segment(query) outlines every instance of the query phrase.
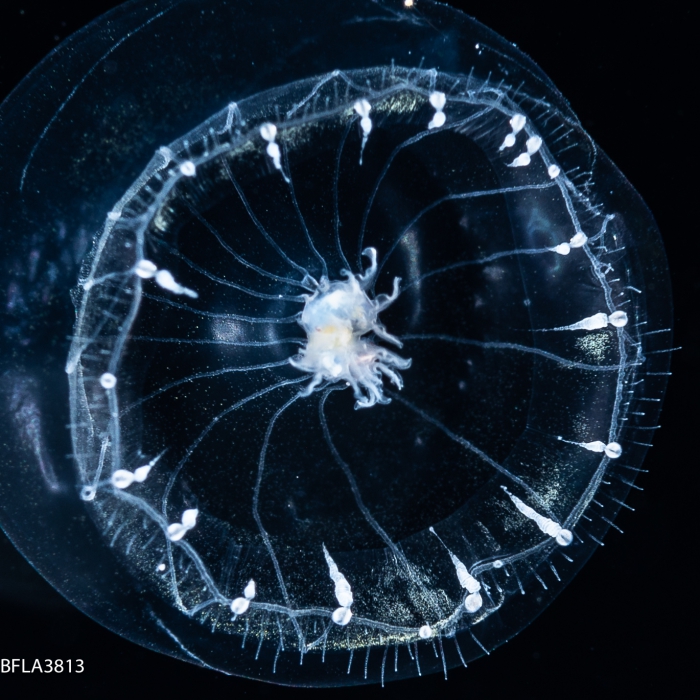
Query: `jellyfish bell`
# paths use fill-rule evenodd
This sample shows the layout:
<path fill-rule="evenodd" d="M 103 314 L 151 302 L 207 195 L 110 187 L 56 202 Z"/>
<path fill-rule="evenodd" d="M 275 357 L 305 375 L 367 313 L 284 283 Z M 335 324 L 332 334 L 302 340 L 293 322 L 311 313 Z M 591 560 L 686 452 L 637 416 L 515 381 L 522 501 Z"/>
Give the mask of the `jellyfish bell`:
<path fill-rule="evenodd" d="M 131 3 L 76 35 L 3 106 L 2 123 L 9 128 L 4 217 L 17 242 L 7 253 L 7 270 L 19 262 L 18 295 L 34 324 L 17 325 L 9 342 L 15 361 L 2 386 L 7 406 L 20 406 L 8 431 L 16 448 L 3 464 L 2 525 L 28 559 L 78 607 L 128 638 L 181 659 L 230 673 L 287 684 L 334 685 L 379 682 L 447 670 L 491 651 L 527 626 L 572 578 L 608 530 L 640 467 L 665 387 L 670 323 L 666 270 L 649 262 L 663 251 L 653 220 L 625 179 L 587 135 L 563 98 L 528 58 L 478 23 L 440 4 L 356 1 L 332 5 L 312 0 L 295 4 L 198 2 Z M 47 258 L 38 278 L 25 265 L 36 248 Z M 68 409 L 50 416 L 51 396 L 63 396 Z M 45 72 L 66 75 L 46 88 Z M 274 49 L 258 37 L 275 35 Z M 41 307 L 56 298 L 50 316 Z"/>

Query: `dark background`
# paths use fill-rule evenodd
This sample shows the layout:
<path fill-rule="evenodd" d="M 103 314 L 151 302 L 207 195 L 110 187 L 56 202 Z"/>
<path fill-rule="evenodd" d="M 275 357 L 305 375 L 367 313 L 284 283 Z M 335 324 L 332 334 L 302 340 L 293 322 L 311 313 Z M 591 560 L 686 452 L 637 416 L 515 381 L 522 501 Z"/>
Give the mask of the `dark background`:
<path fill-rule="evenodd" d="M 647 695 L 662 691 L 666 697 L 681 697 L 692 692 L 689 682 L 697 636 L 696 593 L 691 568 L 695 560 L 693 511 L 695 507 L 698 460 L 693 433 L 698 414 L 698 313 L 699 285 L 697 220 L 692 215 L 698 199 L 697 170 L 698 111 L 688 103 L 697 88 L 696 72 L 691 71 L 697 55 L 690 4 L 634 5 L 634 13 L 623 12 L 621 4 L 600 1 L 573 4 L 517 3 L 454 0 L 450 4 L 460 7 L 531 55 L 569 100 L 584 126 L 639 191 L 654 214 L 665 241 L 674 290 L 675 328 L 673 371 L 659 431 L 645 465 L 650 471 L 636 482 L 645 489 L 631 494 L 629 502 L 637 512 L 623 511 L 616 522 L 626 534 L 611 531 L 590 562 L 539 619 L 507 645 L 464 669 L 451 669 L 447 683 L 439 675 L 376 687 L 323 690 L 291 689 L 224 676 L 149 652 L 120 638 L 78 612 L 37 575 L 0 533 L 0 658 L 83 658 L 86 670 L 81 676 L 0 676 L 0 695 L 7 691 L 64 690 L 76 698 L 99 695 L 111 690 L 138 698 L 158 692 L 160 697 L 193 692 L 211 697 L 222 694 L 288 698 L 332 693 L 337 698 L 379 697 L 390 700 L 406 693 L 492 699 L 550 697 L 585 698 L 599 694 Z M 5 0 L 0 11 L 0 98 L 4 99 L 27 72 L 66 37 L 119 3 L 111 0 L 92 0 L 83 7 L 60 0 Z"/>

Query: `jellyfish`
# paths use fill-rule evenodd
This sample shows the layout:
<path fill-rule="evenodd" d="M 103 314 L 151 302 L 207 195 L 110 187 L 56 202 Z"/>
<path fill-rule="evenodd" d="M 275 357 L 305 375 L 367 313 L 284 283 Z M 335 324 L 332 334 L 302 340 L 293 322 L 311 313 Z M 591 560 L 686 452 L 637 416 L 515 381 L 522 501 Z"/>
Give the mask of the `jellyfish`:
<path fill-rule="evenodd" d="M 71 83 L 46 93 L 42 72 L 4 110 L 27 118 L 17 130 L 23 148 L 8 155 L 15 205 L 5 224 L 30 252 L 51 221 L 51 262 L 41 263 L 41 297 L 29 297 L 19 281 L 9 301 L 32 308 L 6 334 L 16 360 L 3 376 L 3 392 L 22 469 L 3 468 L 13 496 L 2 495 L 3 527 L 29 560 L 75 604 L 131 640 L 209 669 L 280 683 L 324 686 L 386 682 L 463 666 L 512 638 L 549 605 L 601 543 L 634 483 L 654 430 L 668 374 L 670 304 L 659 232 L 641 199 L 585 131 L 557 89 L 522 52 L 463 14 L 428 0 L 276 3 L 217 3 L 138 3 L 115 10 L 58 51 Z M 66 404 L 53 420 L 42 419 L 47 399 Z"/>

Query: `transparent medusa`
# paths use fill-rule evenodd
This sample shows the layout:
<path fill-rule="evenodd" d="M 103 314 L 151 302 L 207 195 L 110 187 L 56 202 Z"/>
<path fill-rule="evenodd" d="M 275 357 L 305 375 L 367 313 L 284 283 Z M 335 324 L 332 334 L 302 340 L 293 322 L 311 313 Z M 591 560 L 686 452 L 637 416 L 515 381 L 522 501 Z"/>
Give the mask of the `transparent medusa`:
<path fill-rule="evenodd" d="M 3 108 L 3 126 L 19 113 L 27 115 L 7 168 L 14 178 L 2 193 L 16 202 L 4 223 L 21 241 L 7 254 L 8 269 L 31 256 L 50 221 L 52 262 L 41 268 L 44 297 L 25 293 L 34 276 L 17 277 L 14 303 L 29 305 L 26 322 L 6 333 L 17 363 L 2 376 L 15 457 L 4 462 L 3 525 L 25 556 L 77 606 L 132 640 L 202 666 L 281 684 L 334 685 L 379 682 L 447 670 L 491 651 L 527 626 L 572 578 L 605 535 L 634 481 L 656 421 L 667 376 L 670 305 L 663 251 L 653 220 L 634 190 L 586 133 L 550 81 L 517 49 L 464 15 L 433 2 L 233 3 L 138 3 L 109 14 L 57 53 L 69 81 L 46 94 L 41 72 Z M 38 408 L 63 395 L 68 409 L 48 420 Z"/>

